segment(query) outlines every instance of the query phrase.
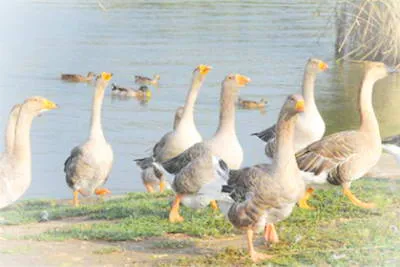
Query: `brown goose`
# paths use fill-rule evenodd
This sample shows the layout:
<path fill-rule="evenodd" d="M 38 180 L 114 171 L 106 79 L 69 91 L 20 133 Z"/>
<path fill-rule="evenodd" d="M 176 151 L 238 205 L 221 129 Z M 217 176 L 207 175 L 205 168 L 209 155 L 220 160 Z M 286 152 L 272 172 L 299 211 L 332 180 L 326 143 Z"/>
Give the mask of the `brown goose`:
<path fill-rule="evenodd" d="M 351 201 L 355 205 L 365 208 L 371 208 L 375 205 L 371 203 L 365 203 L 356 198 L 349 189 L 352 181 L 359 179 L 373 167 L 378 161 L 381 155 L 382 149 L 378 122 L 375 115 L 372 103 L 373 88 L 376 81 L 385 77 L 388 75 L 388 69 L 383 63 L 375 62 L 364 62 L 365 68 L 365 73 L 360 87 L 359 96 L 360 128 L 356 130 L 339 132 L 325 137 L 318 141 L 313 143 L 297 153 L 296 156 L 299 167 L 304 173 L 304 178 L 306 183 L 309 187 L 304 197 L 299 204 L 312 210 L 314 208 L 308 205 L 307 201 L 313 191 L 313 187 L 323 184 L 340 185 L 343 187 L 343 192 Z"/>
<path fill-rule="evenodd" d="M 228 183 L 228 186 L 223 186 L 222 192 L 229 192 L 234 201 L 228 199 L 219 201 L 220 206 L 222 211 L 227 214 L 229 220 L 235 227 L 246 231 L 249 255 L 253 261 L 264 260 L 272 256 L 257 253 L 254 249 L 253 242 L 253 232 L 264 229 L 265 239 L 270 242 L 278 242 L 278 237 L 273 223 L 281 221 L 290 215 L 296 203 L 303 195 L 305 185 L 298 167 L 297 168 L 293 142 L 296 120 L 299 113 L 303 112 L 304 108 L 304 101 L 301 95 L 291 95 L 287 99 L 281 110 L 276 128 L 277 130 L 276 137 L 277 147 L 276 154 L 271 165 L 263 164 L 256 165 L 235 171 L 230 171 Z"/>
<path fill-rule="evenodd" d="M 151 193 L 154 192 L 154 185 L 159 185 L 160 193 L 164 191 L 166 184 L 165 180 L 165 176 L 162 170 L 153 164 L 153 159 L 149 157 L 149 160 L 145 160 L 139 159 L 140 160 L 135 160 L 136 164 L 140 167 L 142 171 L 141 176 L 142 180 L 147 192 Z M 183 111 L 183 107 L 179 107 L 176 111 L 173 126 L 174 131 L 180 122 L 182 117 Z"/>
<path fill-rule="evenodd" d="M 89 71 L 86 77 L 79 74 L 61 74 L 61 80 L 67 81 L 70 82 L 91 82 L 96 77 L 95 73 Z"/>
<path fill-rule="evenodd" d="M 185 197 L 186 203 L 193 208 L 202 207 L 211 202 L 213 210 L 217 208 L 216 202 L 212 199 L 208 198 L 201 193 L 208 190 L 207 185 L 211 184 L 226 172 L 228 166 L 234 169 L 239 168 L 243 158 L 242 148 L 237 140 L 235 132 L 235 104 L 239 89 L 248 83 L 251 79 L 239 74 L 231 74 L 226 77 L 222 83 L 221 98 L 220 121 L 218 129 L 213 137 L 206 141 L 198 143 L 183 152 L 179 155 L 167 161 L 162 163 L 162 167 L 170 173 L 176 174 L 172 187 L 176 194 L 176 196 L 171 208 L 169 216 L 170 222 L 180 222 L 184 220 L 179 214 L 179 208 L 181 200 Z"/>
<path fill-rule="evenodd" d="M 315 82 L 317 74 L 328 69 L 328 65 L 324 62 L 318 59 L 310 58 L 305 67 L 303 83 L 302 94 L 305 100 L 305 111 L 298 116 L 295 132 L 295 151 L 302 149 L 313 142 L 319 140 L 324 135 L 325 129 L 325 124 L 316 106 L 314 94 Z M 265 142 L 266 142 L 265 151 L 269 162 L 271 161 L 275 150 L 275 124 L 265 130 L 258 133 L 254 133 L 251 135 L 255 135 Z"/>

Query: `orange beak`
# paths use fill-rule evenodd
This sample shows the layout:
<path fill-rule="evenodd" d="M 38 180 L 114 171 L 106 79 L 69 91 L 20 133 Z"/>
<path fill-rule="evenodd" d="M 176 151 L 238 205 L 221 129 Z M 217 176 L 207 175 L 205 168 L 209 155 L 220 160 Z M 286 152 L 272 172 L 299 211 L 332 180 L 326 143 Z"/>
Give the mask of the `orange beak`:
<path fill-rule="evenodd" d="M 102 79 L 106 80 L 107 81 L 111 79 L 113 75 L 112 73 L 102 72 L 101 75 Z"/>
<path fill-rule="evenodd" d="M 296 103 L 295 110 L 296 108 L 296 111 L 300 112 L 304 112 L 304 100 L 298 100 Z"/>
<path fill-rule="evenodd" d="M 212 69 L 212 66 L 206 65 L 199 65 L 198 68 L 200 72 L 200 74 L 205 75 Z"/>
<path fill-rule="evenodd" d="M 318 65 L 318 68 L 323 71 L 327 70 L 329 67 L 327 63 L 321 61 Z"/>
<path fill-rule="evenodd" d="M 244 86 L 248 84 L 251 80 L 251 79 L 243 75 L 237 74 L 236 73 L 235 77 L 237 84 L 241 85 L 239 86 Z"/>

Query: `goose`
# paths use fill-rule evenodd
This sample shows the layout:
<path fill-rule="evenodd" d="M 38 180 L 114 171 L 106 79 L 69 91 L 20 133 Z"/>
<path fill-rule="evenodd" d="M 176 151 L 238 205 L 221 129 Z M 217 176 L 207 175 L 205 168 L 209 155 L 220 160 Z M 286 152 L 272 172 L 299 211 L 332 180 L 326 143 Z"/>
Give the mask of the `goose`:
<path fill-rule="evenodd" d="M 93 80 L 96 76 L 96 74 L 92 72 L 88 72 L 87 76 L 83 76 L 79 74 L 61 74 L 61 80 L 72 82 L 89 82 L 93 81 Z"/>
<path fill-rule="evenodd" d="M 324 62 L 318 59 L 310 58 L 306 64 L 304 74 L 302 94 L 305 100 L 305 111 L 297 117 L 298 118 L 295 129 L 295 151 L 302 149 L 313 142 L 321 139 L 325 132 L 325 124 L 319 112 L 315 102 L 314 92 L 315 82 L 317 74 L 328 69 L 328 65 Z M 276 124 L 265 130 L 251 135 L 255 135 L 265 142 L 266 142 L 265 149 L 265 153 L 267 156 L 268 162 L 271 162 L 275 149 Z"/>
<path fill-rule="evenodd" d="M 396 158 L 398 164 L 400 165 L 400 135 L 396 135 L 394 136 L 388 137 L 382 140 L 382 147 L 383 151 L 392 155 Z"/>
<path fill-rule="evenodd" d="M 307 203 L 315 187 L 319 187 L 325 184 L 342 186 L 344 195 L 347 196 L 354 205 L 364 208 L 372 208 L 376 206 L 372 203 L 365 203 L 358 199 L 350 190 L 351 182 L 360 178 L 372 168 L 378 161 L 381 155 L 382 148 L 378 122 L 374 112 L 372 101 L 373 89 L 375 82 L 386 77 L 389 71 L 385 64 L 378 62 L 369 62 L 364 62 L 365 71 L 358 94 L 359 98 L 358 105 L 361 123 L 359 129 L 339 132 L 329 135 L 297 152 L 296 157 L 299 168 L 303 171 L 303 176 L 308 187 L 303 199 L 298 204 L 309 209 L 315 209 Z"/>
<path fill-rule="evenodd" d="M 90 132 L 88 140 L 84 143 L 72 149 L 70 155 L 66 160 L 64 164 L 64 170 L 66 177 L 66 181 L 68 185 L 73 191 L 73 204 L 75 207 L 79 206 L 79 194 L 86 196 L 93 194 L 100 195 L 104 195 L 111 192 L 105 188 L 100 188 L 107 180 L 111 170 L 113 162 L 113 153 L 111 145 L 107 142 L 104 136 L 101 123 L 101 111 L 104 95 L 104 91 L 112 77 L 111 73 L 103 72 L 97 80 L 93 100 Z"/>
<path fill-rule="evenodd" d="M 213 210 L 218 208 L 215 200 L 204 198 L 200 192 L 206 188 L 207 184 L 212 183 L 220 173 L 226 173 L 226 168 L 239 169 L 243 159 L 243 151 L 241 146 L 237 139 L 235 131 L 235 104 L 240 87 L 244 87 L 251 80 L 247 77 L 239 74 L 229 74 L 222 83 L 220 103 L 220 116 L 218 129 L 212 138 L 206 141 L 197 143 L 176 157 L 162 163 L 162 167 L 168 172 L 175 175 L 172 185 L 172 187 L 176 194 L 176 196 L 171 208 L 169 216 L 169 221 L 173 223 L 181 222 L 185 219 L 179 213 L 180 202 L 184 198 L 188 199 L 186 203 L 191 203 L 192 207 L 202 207 L 203 204 L 211 203 Z M 178 127 L 183 123 L 181 122 Z"/>
<path fill-rule="evenodd" d="M 157 74 L 153 76 L 153 79 L 146 77 L 138 75 L 135 75 L 135 83 L 141 85 L 152 85 L 158 87 L 160 78 L 160 75 Z"/>
<path fill-rule="evenodd" d="M 153 158 L 149 158 L 146 160 L 135 160 L 137 165 L 141 168 L 142 172 L 141 171 L 141 176 L 142 180 L 147 192 L 151 193 L 154 192 L 154 185 L 159 185 L 160 193 L 164 191 L 166 183 L 164 174 L 162 170 L 153 164 Z M 173 126 L 173 130 L 175 130 L 177 126 L 180 122 L 182 117 L 183 111 L 183 107 L 178 107 L 176 111 Z"/>
<path fill-rule="evenodd" d="M 286 100 L 281 110 L 276 128 L 276 153 L 271 164 L 260 164 L 234 171 L 229 171 L 228 185 L 222 186 L 222 192 L 228 192 L 233 199 L 226 198 L 218 201 L 222 211 L 236 228 L 246 231 L 249 255 L 253 261 L 257 261 L 267 259 L 271 257 L 270 255 L 260 254 L 254 250 L 253 239 L 254 231 L 258 232 L 264 230 L 264 236 L 267 241 L 274 243 L 279 241 L 274 224 L 286 218 L 290 215 L 295 204 L 302 198 L 305 188 L 305 184 L 298 167 L 296 163 L 294 148 L 294 138 L 296 121 L 299 116 L 304 110 L 304 101 L 302 95 L 291 95 Z"/>
<path fill-rule="evenodd" d="M 181 121 L 174 130 L 165 134 L 153 148 L 153 153 L 152 157 L 143 158 L 134 160 L 137 162 L 144 161 L 149 162 L 153 161 L 161 163 L 178 155 L 196 143 L 201 142 L 202 138 L 196 127 L 193 114 L 194 112 L 194 107 L 198 94 L 207 74 L 213 67 L 206 65 L 199 65 L 193 71 L 191 87 L 187 95 L 182 115 Z"/>
<path fill-rule="evenodd" d="M 239 97 L 238 100 L 238 105 L 243 108 L 250 109 L 256 109 L 265 108 L 267 101 L 263 98 L 259 100 L 261 101 L 245 100 L 244 100 Z"/>
<path fill-rule="evenodd" d="M 152 94 L 150 90 L 147 86 L 140 86 L 139 89 L 134 89 L 126 87 L 119 86 L 113 83 L 111 86 L 112 86 L 112 90 L 111 94 L 114 96 L 129 97 L 135 97 L 140 99 L 147 98 L 151 98 Z"/>
<path fill-rule="evenodd" d="M 11 204 L 20 198 L 30 186 L 32 173 L 31 168 L 31 151 L 30 132 L 33 119 L 45 111 L 54 109 L 58 107 L 57 105 L 49 100 L 39 96 L 35 96 L 25 100 L 23 104 L 14 106 L 10 113 L 9 119 L 6 132 L 6 150 L 0 158 L 0 208 L 3 208 Z"/>

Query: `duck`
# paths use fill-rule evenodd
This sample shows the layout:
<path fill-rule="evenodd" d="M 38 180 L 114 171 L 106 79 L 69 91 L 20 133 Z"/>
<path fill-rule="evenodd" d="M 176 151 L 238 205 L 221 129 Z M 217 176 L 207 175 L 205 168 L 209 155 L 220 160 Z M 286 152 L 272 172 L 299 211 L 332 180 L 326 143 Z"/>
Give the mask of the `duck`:
<path fill-rule="evenodd" d="M 180 122 L 175 129 L 165 134 L 154 146 L 152 156 L 143 158 L 135 159 L 137 163 L 141 161 L 162 163 L 178 155 L 193 145 L 202 141 L 202 137 L 198 131 L 194 121 L 194 107 L 197 97 L 207 75 L 212 68 L 212 66 L 200 64 L 193 70 L 191 86 L 187 94 Z"/>
<path fill-rule="evenodd" d="M 260 101 L 246 100 L 244 100 L 239 97 L 238 100 L 238 105 L 243 108 L 250 109 L 256 109 L 265 108 L 267 101 L 263 98 L 260 99 Z"/>
<path fill-rule="evenodd" d="M 102 72 L 96 82 L 96 86 L 94 90 L 92 109 L 90 130 L 88 139 L 82 144 L 73 148 L 69 156 L 64 163 L 64 170 L 67 184 L 73 191 L 73 207 L 79 207 L 79 195 L 88 196 L 94 194 L 102 196 L 111 193 L 110 190 L 101 187 L 107 180 L 111 172 L 113 161 L 113 151 L 111 146 L 104 137 L 101 121 L 101 112 L 105 89 L 112 78 L 112 73 Z"/>
<path fill-rule="evenodd" d="M 296 153 L 297 162 L 307 185 L 307 190 L 299 205 L 308 209 L 316 209 L 309 205 L 307 201 L 311 196 L 315 187 L 326 187 L 323 185 L 341 186 L 344 194 L 353 204 L 362 208 L 375 208 L 375 203 L 367 203 L 360 200 L 351 192 L 350 187 L 352 182 L 359 179 L 371 169 L 378 161 L 382 152 L 381 138 L 379 128 L 379 124 L 375 115 L 372 101 L 373 95 L 373 90 L 375 82 L 389 75 L 389 70 L 384 63 L 377 62 L 366 61 L 362 63 L 365 71 L 358 94 L 358 107 L 360 118 L 360 125 L 358 129 L 338 132 L 324 137 L 322 139 L 311 144 Z"/>
<path fill-rule="evenodd" d="M 15 105 L 12 109 L 10 113 L 6 131 L 6 147 L 5 151 L 0 158 L 0 208 L 6 207 L 18 200 L 24 194 L 31 184 L 32 174 L 31 145 L 30 136 L 31 126 L 34 118 L 38 116 L 45 111 L 55 109 L 59 106 L 53 102 L 43 97 L 35 96 L 27 99 L 21 104 Z"/>
<path fill-rule="evenodd" d="M 218 201 L 222 211 L 227 217 L 234 227 L 245 231 L 248 248 L 248 253 L 251 259 L 255 262 L 262 260 L 268 259 L 272 256 L 256 252 L 253 243 L 254 232 L 260 232 L 264 230 L 264 238 L 271 243 L 277 243 L 279 240 L 274 224 L 290 216 L 295 205 L 303 196 L 305 188 L 305 184 L 296 162 L 294 147 L 294 140 L 296 120 L 304 110 L 304 98 L 300 95 L 290 95 L 286 100 L 280 112 L 276 128 L 276 153 L 271 164 L 259 164 L 237 170 L 230 170 L 227 184 L 222 186 L 222 192 L 230 194 L 228 198 L 220 198 Z"/>
<path fill-rule="evenodd" d="M 386 138 L 382 140 L 382 147 L 383 151 L 392 155 L 396 158 L 398 164 L 400 165 L 400 135 L 395 135 Z"/>
<path fill-rule="evenodd" d="M 317 74 L 326 71 L 328 68 L 328 64 L 318 59 L 310 58 L 307 62 L 305 67 L 302 90 L 302 94 L 305 100 L 305 111 L 299 115 L 296 123 L 295 138 L 294 145 L 295 143 L 295 151 L 299 151 L 308 145 L 322 138 L 325 132 L 325 122 L 320 114 L 316 104 L 314 95 L 315 83 Z M 272 162 L 273 155 L 275 150 L 276 125 L 273 125 L 265 130 L 251 134 L 259 137 L 262 141 L 266 142 L 265 148 L 265 152 L 268 162 Z"/>
<path fill-rule="evenodd" d="M 151 85 L 157 87 L 159 86 L 160 75 L 157 74 L 153 76 L 153 79 L 144 76 L 136 75 L 135 76 L 135 83 L 139 85 Z"/>
<path fill-rule="evenodd" d="M 159 168 L 153 164 L 153 158 L 149 158 L 146 160 L 134 160 L 139 168 L 141 169 L 141 175 L 142 181 L 148 193 L 154 193 L 154 186 L 159 185 L 159 191 L 162 192 L 165 190 L 166 185 L 165 176 L 162 169 Z M 175 114 L 173 126 L 174 131 L 181 120 L 184 108 L 182 106 L 177 108 Z"/>
<path fill-rule="evenodd" d="M 250 82 L 249 78 L 240 74 L 230 74 L 223 80 L 221 92 L 219 124 L 217 130 L 211 139 L 198 143 L 189 148 L 179 155 L 162 163 L 162 167 L 169 173 L 175 175 L 172 185 L 172 188 L 176 194 L 175 198 L 171 207 L 169 215 L 169 222 L 174 223 L 182 222 L 184 219 L 179 213 L 179 209 L 181 201 L 186 201 L 186 206 L 189 202 L 192 208 L 198 208 L 209 203 L 214 210 L 218 209 L 216 201 L 208 198 L 202 194 L 203 187 L 215 180 L 220 173 L 226 174 L 228 168 L 236 169 L 240 168 L 243 158 L 243 151 L 235 132 L 235 105 L 239 90 Z M 226 175 L 220 176 L 225 177 Z"/>
<path fill-rule="evenodd" d="M 84 82 L 89 82 L 94 81 L 92 80 L 96 78 L 96 74 L 92 72 L 88 72 L 87 76 L 85 76 L 78 74 L 61 74 L 61 80 L 67 81 L 70 82 L 77 82 L 75 83 Z"/>
<path fill-rule="evenodd" d="M 114 96 L 129 97 L 134 97 L 142 99 L 145 98 L 151 98 L 152 94 L 150 90 L 147 86 L 140 86 L 139 89 L 134 89 L 126 87 L 119 86 L 113 83 L 111 86 L 112 90 L 111 94 Z"/>

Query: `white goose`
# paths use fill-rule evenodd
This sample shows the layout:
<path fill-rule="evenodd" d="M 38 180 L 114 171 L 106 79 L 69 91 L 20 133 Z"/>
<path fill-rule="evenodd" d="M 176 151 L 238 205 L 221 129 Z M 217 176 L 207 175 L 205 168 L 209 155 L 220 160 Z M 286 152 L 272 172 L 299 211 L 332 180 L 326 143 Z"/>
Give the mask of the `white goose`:
<path fill-rule="evenodd" d="M 305 67 L 302 92 L 305 102 L 305 110 L 301 115 L 300 113 L 296 124 L 294 144 L 295 144 L 295 151 L 298 151 L 315 141 L 321 139 L 325 132 L 325 124 L 319 112 L 315 102 L 314 90 L 315 88 L 315 82 L 317 74 L 328 69 L 328 65 L 324 62 L 318 59 L 310 58 Z M 270 163 L 271 162 L 275 149 L 276 125 L 274 125 L 269 128 L 258 133 L 254 133 L 251 135 L 255 135 L 265 142 L 266 141 L 265 152 Z"/>
<path fill-rule="evenodd" d="M 178 155 L 196 143 L 201 142 L 202 138 L 196 127 L 194 120 L 194 107 L 198 94 L 207 74 L 213 67 L 205 65 L 200 65 L 193 71 L 193 75 L 191 87 L 186 98 L 181 120 L 180 122 L 174 130 L 164 135 L 154 147 L 152 157 L 150 157 L 134 160 L 140 164 L 140 161 L 150 162 L 155 161 L 161 163 Z"/>
<path fill-rule="evenodd" d="M 251 79 L 239 74 L 231 74 L 226 77 L 222 83 L 221 98 L 220 120 L 218 129 L 213 137 L 205 142 L 198 143 L 186 150 L 178 156 L 162 163 L 162 167 L 170 173 L 176 174 L 172 187 L 176 193 L 175 199 L 170 211 L 169 218 L 170 222 L 180 222 L 184 220 L 179 214 L 179 208 L 181 200 L 185 197 L 187 199 L 186 203 L 193 207 L 201 207 L 211 202 L 213 209 L 218 208 L 214 200 L 202 195 L 200 191 L 207 191 L 207 185 L 212 184 L 217 180 L 219 176 L 223 176 L 228 171 L 226 164 L 231 168 L 236 169 L 240 168 L 243 158 L 243 151 L 237 139 L 235 131 L 235 105 L 239 90 L 239 88 L 245 86 Z"/>
<path fill-rule="evenodd" d="M 28 188 L 31 182 L 31 153 L 30 132 L 33 119 L 44 111 L 57 108 L 56 104 L 42 97 L 31 97 L 24 101 L 22 105 L 16 105 L 11 111 L 6 133 L 6 150 L 0 159 L 0 208 L 6 207 L 14 202 L 24 194 Z"/>

